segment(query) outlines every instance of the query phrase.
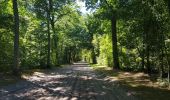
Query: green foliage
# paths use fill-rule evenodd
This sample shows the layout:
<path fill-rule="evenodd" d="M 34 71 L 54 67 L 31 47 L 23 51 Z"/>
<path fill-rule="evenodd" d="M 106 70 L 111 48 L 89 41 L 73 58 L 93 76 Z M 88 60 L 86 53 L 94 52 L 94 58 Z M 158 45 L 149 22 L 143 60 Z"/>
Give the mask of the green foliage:
<path fill-rule="evenodd" d="M 91 50 L 83 49 L 81 52 L 81 56 L 84 62 L 85 61 L 89 63 L 92 63 L 92 51 Z"/>
<path fill-rule="evenodd" d="M 100 39 L 99 42 L 100 40 L 99 45 L 99 52 L 100 52 L 99 56 L 97 60 L 99 64 L 109 66 L 111 67 L 113 64 L 112 48 L 112 45 L 110 36 L 108 34 L 104 34 L 103 37 L 102 35 Z"/>
<path fill-rule="evenodd" d="M 170 23 L 169 14 L 169 9 L 168 2 L 157 0 L 147 1 L 149 0 L 90 0 L 92 1 L 86 0 L 86 5 L 88 9 L 95 9 L 95 12 L 93 14 L 92 19 L 87 19 L 89 20 L 87 26 L 89 31 L 92 32 L 93 36 L 92 44 L 93 44 L 95 54 L 98 59 L 98 63 L 106 65 L 109 63 L 113 63 L 112 59 L 107 60 L 111 54 L 112 48 L 108 45 L 111 41 L 108 40 L 105 35 L 95 35 L 98 34 L 111 34 L 111 29 L 108 19 L 112 18 L 112 16 L 116 16 L 118 20 L 117 21 L 117 28 L 116 26 L 117 32 L 118 44 L 119 56 L 120 64 L 122 69 L 139 71 L 137 70 L 147 70 L 151 69 L 153 72 L 163 70 L 163 73 L 168 73 L 168 68 L 169 64 L 169 46 L 167 41 L 169 38 L 169 21 Z M 97 27 L 91 26 L 96 24 L 97 20 L 101 20 Z M 107 35 L 110 37 L 112 36 Z"/>
<path fill-rule="evenodd" d="M 1 4 L 0 3 L 0 8 L 3 8 L 1 9 L 0 10 L 0 49 L 1 47 L 0 52 L 1 52 L 0 55 L 0 69 L 1 69 L 0 71 L 3 71 L 10 70 L 10 66 L 12 65 L 13 55 L 13 49 L 10 48 L 13 46 L 13 36 L 12 38 L 13 34 L 12 32 L 13 28 L 12 27 L 13 23 L 12 8 L 9 7 L 12 7 L 12 3 L 10 1 L 6 1 L 4 2 Z"/>
<path fill-rule="evenodd" d="M 67 63 L 71 63 L 75 61 L 84 60 L 88 61 L 90 63 L 96 63 L 103 65 L 109 66 L 113 66 L 113 52 L 114 52 L 112 47 L 114 47 L 112 43 L 114 40 L 112 36 L 113 29 L 115 29 L 111 24 L 111 19 L 116 18 L 116 29 L 118 49 L 119 58 L 120 64 L 120 68 L 124 70 L 145 71 L 150 69 L 153 72 L 165 74 L 170 72 L 169 70 L 170 48 L 169 42 L 170 32 L 170 14 L 170 8 L 168 0 L 96 0 L 85 0 L 87 9 L 93 10 L 93 13 L 89 14 L 82 14 L 73 0 L 52 0 L 52 9 L 50 12 L 49 1 L 47 0 L 32 0 L 28 1 L 18 0 L 19 7 L 20 27 L 20 41 L 19 45 L 20 63 L 21 68 L 25 69 L 34 68 L 44 68 L 46 64 L 48 48 L 48 26 L 47 19 L 49 20 L 50 26 L 49 30 L 51 42 L 51 53 L 50 51 L 51 59 L 51 65 L 57 65 Z M 6 0 L 0 4 L 0 67 L 1 71 L 10 70 L 12 66 L 13 62 L 13 22 L 12 0 Z M 47 16 L 47 13 L 50 13 L 50 17 Z"/>

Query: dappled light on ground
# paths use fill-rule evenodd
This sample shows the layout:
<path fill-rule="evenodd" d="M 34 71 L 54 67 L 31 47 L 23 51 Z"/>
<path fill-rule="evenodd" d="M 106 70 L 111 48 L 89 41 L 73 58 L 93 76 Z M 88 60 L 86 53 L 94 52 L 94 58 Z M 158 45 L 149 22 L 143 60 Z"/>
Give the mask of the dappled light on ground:
<path fill-rule="evenodd" d="M 128 96 L 132 95 L 136 97 L 141 100 L 162 100 L 160 99 L 166 100 L 170 100 L 170 90 L 167 88 L 161 88 L 158 84 L 155 79 L 153 79 L 147 74 L 140 72 L 128 72 L 116 70 L 113 71 L 112 68 L 101 66 L 102 67 L 98 66 L 100 67 L 94 67 L 94 69 L 97 73 L 98 74 L 102 77 L 102 79 L 111 83 L 113 83 L 119 85 L 125 89 L 127 90 L 126 95 Z"/>
<path fill-rule="evenodd" d="M 156 88 L 155 80 L 152 80 L 149 76 L 149 75 L 142 72 L 128 72 L 116 70 L 112 70 L 112 68 L 101 66 L 102 67 L 95 68 L 93 69 L 97 71 L 100 76 L 104 77 L 104 80 L 114 81 L 123 82 L 127 83 L 133 86 L 138 85 L 143 85 L 152 86 L 150 87 L 155 86 Z"/>
<path fill-rule="evenodd" d="M 36 72 L 31 76 L 24 76 L 26 80 L 10 86 L 8 87 L 4 87 L 0 92 L 0 100 L 16 100 L 20 99 L 43 100 L 138 100 L 132 94 L 132 93 L 120 87 L 119 84 L 115 83 L 114 82 L 96 75 L 92 69 L 85 63 L 75 63 L 74 65 L 65 67 L 58 69 L 54 69 L 46 71 L 40 72 Z"/>

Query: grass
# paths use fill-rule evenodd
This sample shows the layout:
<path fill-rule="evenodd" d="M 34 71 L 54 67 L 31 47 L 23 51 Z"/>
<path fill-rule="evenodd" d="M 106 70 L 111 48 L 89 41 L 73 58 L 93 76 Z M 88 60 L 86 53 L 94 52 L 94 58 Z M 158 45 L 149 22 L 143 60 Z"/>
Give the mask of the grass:
<path fill-rule="evenodd" d="M 166 100 L 170 100 L 170 90 L 167 86 L 166 88 L 160 87 L 155 77 L 148 77 L 150 76 L 146 74 L 141 72 L 128 72 L 117 70 L 112 70 L 112 68 L 106 67 L 104 66 L 92 65 L 92 67 L 97 73 L 99 75 L 110 80 L 114 80 L 114 82 L 116 82 L 121 86 L 123 87 L 131 93 L 137 97 L 138 97 L 142 100 L 162 100 L 160 99 Z"/>

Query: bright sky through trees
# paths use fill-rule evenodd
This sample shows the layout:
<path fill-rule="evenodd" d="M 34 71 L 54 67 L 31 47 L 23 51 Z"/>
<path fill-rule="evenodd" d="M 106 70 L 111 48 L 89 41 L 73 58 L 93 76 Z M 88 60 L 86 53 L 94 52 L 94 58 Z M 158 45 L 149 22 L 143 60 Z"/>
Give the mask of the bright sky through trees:
<path fill-rule="evenodd" d="M 80 6 L 80 11 L 85 14 L 85 13 L 89 13 L 91 11 L 87 10 L 86 9 L 85 4 L 86 3 L 80 0 L 76 0 L 77 5 Z"/>

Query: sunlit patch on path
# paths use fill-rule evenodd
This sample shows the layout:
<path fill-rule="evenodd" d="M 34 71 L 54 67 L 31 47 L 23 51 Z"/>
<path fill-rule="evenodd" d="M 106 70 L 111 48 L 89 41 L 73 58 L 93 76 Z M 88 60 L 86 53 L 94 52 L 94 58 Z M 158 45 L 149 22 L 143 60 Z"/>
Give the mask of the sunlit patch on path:
<path fill-rule="evenodd" d="M 96 76 L 95 72 L 91 69 L 87 63 L 74 63 L 73 65 L 65 67 L 58 69 L 52 70 L 45 72 L 36 72 L 31 76 L 26 78 L 26 80 L 24 81 L 19 82 L 16 84 L 6 87 L 0 89 L 0 100 L 136 100 L 132 94 L 122 88 L 116 83 L 113 82 L 115 81 L 109 81 L 98 76 Z"/>

